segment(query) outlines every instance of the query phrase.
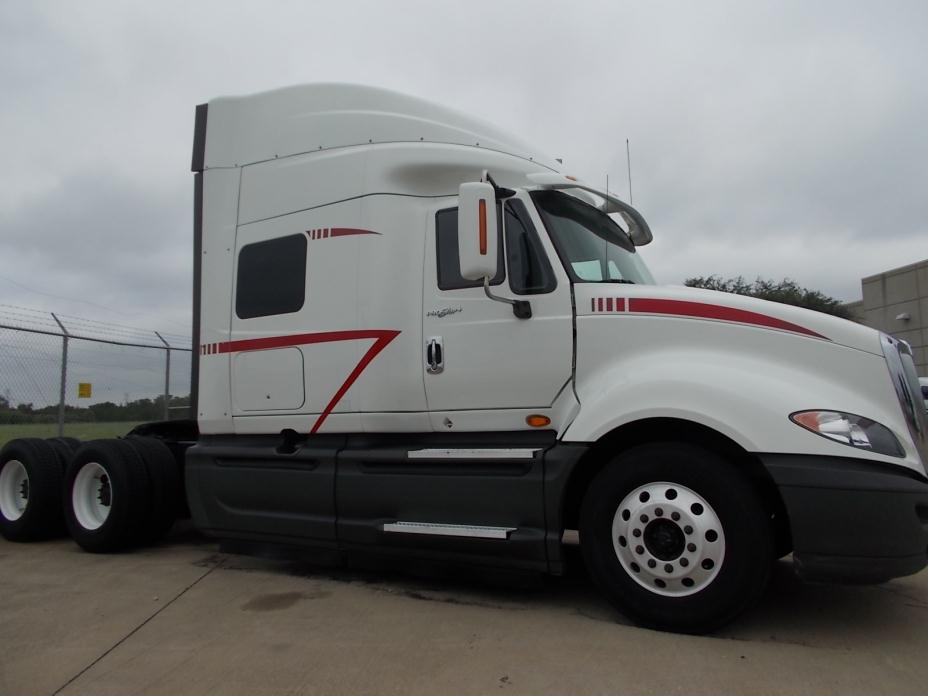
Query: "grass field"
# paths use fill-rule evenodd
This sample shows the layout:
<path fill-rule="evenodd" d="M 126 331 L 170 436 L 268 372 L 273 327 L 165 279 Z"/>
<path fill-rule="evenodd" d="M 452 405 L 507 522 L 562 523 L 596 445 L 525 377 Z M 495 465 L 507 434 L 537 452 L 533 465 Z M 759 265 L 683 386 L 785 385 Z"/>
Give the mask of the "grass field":
<path fill-rule="evenodd" d="M 101 422 L 97 423 L 83 423 L 65 424 L 64 435 L 84 440 L 113 437 L 124 435 L 138 423 L 135 422 Z M 9 440 L 20 437 L 28 437 L 45 438 L 57 436 L 57 424 L 29 424 L 25 425 L 0 425 L 0 447 Z"/>

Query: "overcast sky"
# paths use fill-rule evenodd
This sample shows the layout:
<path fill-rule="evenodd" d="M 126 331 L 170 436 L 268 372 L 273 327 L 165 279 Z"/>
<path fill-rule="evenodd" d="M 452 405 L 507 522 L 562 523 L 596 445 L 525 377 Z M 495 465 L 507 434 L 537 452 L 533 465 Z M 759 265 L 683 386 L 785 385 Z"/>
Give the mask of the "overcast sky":
<path fill-rule="evenodd" d="M 634 203 L 649 221 L 656 238 L 643 254 L 660 282 L 677 283 L 696 275 L 788 277 L 846 301 L 860 297 L 860 278 L 928 257 L 928 176 L 928 3 L 923 2 L 545 2 L 441 2 L 230 2 L 49 2 L 6 0 L 0 6 L 0 302 L 190 334 L 192 175 L 189 168 L 195 105 L 218 95 L 250 93 L 296 83 L 342 80 L 396 89 L 467 111 L 522 135 L 565 163 L 573 174 L 626 192 L 625 139 L 631 140 Z"/>

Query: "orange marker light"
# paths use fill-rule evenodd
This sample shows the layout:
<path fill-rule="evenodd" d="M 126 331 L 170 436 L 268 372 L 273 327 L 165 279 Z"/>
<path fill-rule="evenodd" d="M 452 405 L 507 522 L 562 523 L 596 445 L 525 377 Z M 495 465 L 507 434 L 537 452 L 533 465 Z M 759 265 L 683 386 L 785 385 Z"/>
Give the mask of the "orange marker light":
<path fill-rule="evenodd" d="M 577 178 L 573 176 L 569 175 L 565 175 L 565 178 L 568 180 L 575 182 L 577 181 Z"/>
<path fill-rule="evenodd" d="M 487 255 L 487 222 L 486 201 L 482 198 L 479 202 L 479 251 L 480 255 Z"/>
<path fill-rule="evenodd" d="M 537 414 L 533 414 L 526 417 L 526 422 L 529 426 L 534 427 L 544 427 L 550 424 L 551 422 L 550 418 L 546 416 Z"/>
<path fill-rule="evenodd" d="M 819 432 L 820 427 L 819 414 L 816 412 L 807 412 L 793 415 L 793 420 L 804 427 L 815 432 Z"/>

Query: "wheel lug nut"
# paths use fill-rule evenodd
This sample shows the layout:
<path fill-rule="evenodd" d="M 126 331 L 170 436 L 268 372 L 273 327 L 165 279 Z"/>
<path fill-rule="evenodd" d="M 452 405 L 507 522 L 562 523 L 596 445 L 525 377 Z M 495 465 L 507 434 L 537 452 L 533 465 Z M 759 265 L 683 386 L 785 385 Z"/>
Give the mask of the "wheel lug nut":
<path fill-rule="evenodd" d="M 674 569 L 672 564 L 667 563 L 664 567 L 665 572 L 670 573 L 672 573 Z"/>
<path fill-rule="evenodd" d="M 696 551 L 697 549 L 696 545 L 694 543 L 691 543 L 687 544 L 687 550 L 692 553 Z"/>
<path fill-rule="evenodd" d="M 640 517 L 640 521 L 645 524 L 649 521 L 649 517 L 645 514 L 642 514 Z"/>
<path fill-rule="evenodd" d="M 684 525 L 684 532 L 686 535 L 690 535 L 693 533 L 693 529 L 690 525 L 686 525 L 685 527 Z"/>
<path fill-rule="evenodd" d="M 671 519 L 674 521 L 679 521 L 680 517 L 680 513 L 675 511 L 671 513 Z"/>
<path fill-rule="evenodd" d="M 655 568 L 656 566 L 656 561 L 653 559 L 649 559 L 647 562 L 648 567 L 651 568 Z"/>
<path fill-rule="evenodd" d="M 633 530 L 633 536 L 637 537 L 635 538 L 641 537 L 642 533 L 641 530 L 636 528 L 636 529 Z"/>
<path fill-rule="evenodd" d="M 656 508 L 655 511 L 655 515 L 658 517 L 662 517 L 663 515 L 663 509 L 661 508 Z"/>
<path fill-rule="evenodd" d="M 679 562 L 682 567 L 686 567 L 688 566 L 689 562 L 687 558 L 684 557 L 679 559 Z"/>
<path fill-rule="evenodd" d="M 640 546 L 636 546 L 635 551 L 637 554 L 641 555 L 644 553 L 644 549 L 643 547 L 639 545 Z"/>

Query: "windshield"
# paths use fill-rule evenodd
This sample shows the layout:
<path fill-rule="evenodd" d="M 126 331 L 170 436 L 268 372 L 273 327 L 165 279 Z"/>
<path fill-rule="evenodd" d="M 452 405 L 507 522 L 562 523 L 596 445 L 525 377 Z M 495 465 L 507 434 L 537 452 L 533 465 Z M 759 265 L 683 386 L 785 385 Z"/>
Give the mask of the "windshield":
<path fill-rule="evenodd" d="M 655 284 L 654 280 L 625 231 L 608 215 L 570 195 L 554 190 L 541 190 L 530 193 L 561 258 L 575 282 L 602 282 Z"/>

